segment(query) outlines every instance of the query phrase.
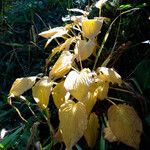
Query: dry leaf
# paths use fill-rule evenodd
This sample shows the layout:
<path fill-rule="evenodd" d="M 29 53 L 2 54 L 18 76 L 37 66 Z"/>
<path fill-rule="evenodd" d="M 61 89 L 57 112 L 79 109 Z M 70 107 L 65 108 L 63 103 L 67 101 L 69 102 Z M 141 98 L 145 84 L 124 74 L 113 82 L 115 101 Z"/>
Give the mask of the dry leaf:
<path fill-rule="evenodd" d="M 95 48 L 96 50 L 96 44 L 94 40 L 87 40 L 89 41 L 83 40 L 78 40 L 75 46 L 75 50 L 74 48 L 75 53 L 78 57 L 77 56 L 77 60 L 86 60 L 93 52 Z"/>
<path fill-rule="evenodd" d="M 72 64 L 74 60 L 74 55 L 72 54 L 68 51 L 63 51 L 62 53 L 52 68 L 52 69 L 49 74 L 49 76 L 55 76 L 53 77 L 58 78 L 62 77 L 67 73 L 68 73 L 72 66 Z"/>
<path fill-rule="evenodd" d="M 57 27 L 52 29 L 51 29 L 47 31 L 41 32 L 39 35 L 45 38 L 49 38 L 45 46 L 46 48 L 48 45 L 54 38 L 61 37 L 66 34 L 67 34 L 68 30 L 64 27 Z"/>
<path fill-rule="evenodd" d="M 105 128 L 104 129 L 104 138 L 110 142 L 114 142 L 118 141 L 116 137 L 112 132 L 109 126 Z"/>
<path fill-rule="evenodd" d="M 59 109 L 61 105 L 65 102 L 65 96 L 67 92 L 65 88 L 64 87 L 64 81 L 63 81 L 59 83 L 53 88 L 52 94 L 54 103 L 58 109 Z"/>
<path fill-rule="evenodd" d="M 47 77 L 46 76 L 44 77 L 35 84 L 32 88 L 32 94 L 34 99 L 39 107 L 39 108 L 44 109 L 48 106 L 50 93 L 51 93 L 52 89 L 53 82 Z"/>
<path fill-rule="evenodd" d="M 90 75 L 91 71 L 90 70 L 85 68 L 86 69 L 84 69 L 80 72 L 75 71 L 71 71 L 67 76 L 64 83 L 64 86 L 68 92 L 70 92 L 73 97 L 80 101 L 84 101 L 86 100 L 90 85 L 93 81 L 92 77 Z"/>
<path fill-rule="evenodd" d="M 59 110 L 59 115 L 60 125 L 59 127 L 62 134 L 63 139 L 66 146 L 67 150 L 71 150 L 71 149 L 78 141 L 83 135 L 85 130 L 87 127 L 87 114 L 86 109 L 84 104 L 80 102 L 76 103 L 70 100 L 68 100 L 67 103 L 62 104 Z"/>
<path fill-rule="evenodd" d="M 51 58 L 58 52 L 63 51 L 61 50 L 65 50 L 68 51 L 70 47 L 70 45 L 74 42 L 76 38 L 74 37 L 70 37 L 72 38 L 67 39 L 64 43 L 58 46 L 53 49 L 52 50 Z"/>
<path fill-rule="evenodd" d="M 109 108 L 108 113 L 108 122 L 110 126 L 111 130 L 118 140 L 127 145 L 132 147 L 136 149 L 139 149 L 140 139 L 141 134 L 143 130 L 142 125 L 141 119 L 139 117 L 135 111 L 134 108 L 128 105 L 124 104 L 121 104 L 117 105 L 113 105 Z"/>
<path fill-rule="evenodd" d="M 15 80 L 10 90 L 9 95 L 14 96 L 18 96 L 22 95 L 25 91 L 29 90 L 35 83 L 37 77 L 35 76 L 32 77 L 18 78 Z"/>
<path fill-rule="evenodd" d="M 86 19 L 88 20 L 84 20 L 82 23 L 82 25 L 83 35 L 89 39 L 92 39 L 96 37 L 100 32 L 103 22 L 104 21 L 102 21 L 95 19 Z"/>
<path fill-rule="evenodd" d="M 121 77 L 114 69 L 110 68 L 102 67 L 98 67 L 96 73 L 97 71 L 98 77 L 99 79 L 105 82 L 111 82 L 112 84 L 116 84 L 121 85 L 122 84 L 122 80 Z"/>
<path fill-rule="evenodd" d="M 89 147 L 92 148 L 93 148 L 96 142 L 98 135 L 99 131 L 98 130 L 100 126 L 99 125 L 99 121 L 97 115 L 95 113 L 91 113 L 90 117 L 89 118 L 87 128 L 84 133 L 84 136 L 87 142 Z"/>

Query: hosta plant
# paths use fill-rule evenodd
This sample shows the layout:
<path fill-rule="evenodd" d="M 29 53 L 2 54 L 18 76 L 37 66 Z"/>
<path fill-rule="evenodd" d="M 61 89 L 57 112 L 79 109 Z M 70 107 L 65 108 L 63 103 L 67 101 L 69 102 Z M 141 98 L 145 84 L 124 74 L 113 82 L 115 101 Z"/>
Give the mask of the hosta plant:
<path fill-rule="evenodd" d="M 20 78 L 15 80 L 10 90 L 9 98 L 22 96 L 27 90 L 32 89 L 32 96 L 42 113 L 47 116 L 47 119 L 51 132 L 58 142 L 64 143 L 67 150 L 71 150 L 83 136 L 86 141 L 89 148 L 93 148 L 98 140 L 100 139 L 100 134 L 104 133 L 104 138 L 110 142 L 118 141 L 123 143 L 136 149 L 139 149 L 140 139 L 142 132 L 142 123 L 135 109 L 127 103 L 127 102 L 111 96 L 109 90 L 113 88 L 121 91 L 130 92 L 126 89 L 124 89 L 126 84 L 114 68 L 108 68 L 107 65 L 110 59 L 110 56 L 103 62 L 98 61 L 103 48 L 109 34 L 109 32 L 107 32 L 101 45 L 97 42 L 98 35 L 101 34 L 101 29 L 106 21 L 110 21 L 110 19 L 101 16 L 90 19 L 88 17 L 88 12 L 75 9 L 70 11 L 78 11 L 84 14 L 80 16 L 72 16 L 70 23 L 63 26 L 50 29 L 39 34 L 41 36 L 47 39 L 45 48 L 49 46 L 54 39 L 59 44 L 50 51 L 50 55 L 47 60 L 47 64 L 50 64 L 49 72 L 42 77 L 35 76 Z M 59 126 L 52 130 L 49 115 L 51 111 L 49 108 L 49 101 L 53 101 L 58 110 Z M 107 109 L 104 113 L 96 113 L 101 109 L 96 107 L 97 104 L 101 105 L 105 101 L 109 102 Z M 103 116 L 107 127 L 103 128 L 100 121 Z M 57 57 L 57 59 L 53 65 L 51 65 L 55 58 Z M 101 9 L 101 3 L 96 5 Z M 111 29 L 112 25 L 111 23 L 109 30 Z"/>

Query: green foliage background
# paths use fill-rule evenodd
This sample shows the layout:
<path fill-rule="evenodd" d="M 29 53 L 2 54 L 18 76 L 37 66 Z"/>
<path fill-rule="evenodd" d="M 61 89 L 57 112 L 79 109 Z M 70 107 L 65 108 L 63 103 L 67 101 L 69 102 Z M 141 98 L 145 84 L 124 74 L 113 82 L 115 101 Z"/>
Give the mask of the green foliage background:
<path fill-rule="evenodd" d="M 89 2 L 85 0 L 80 1 L 76 0 L 6 0 L 1 0 L 0 3 L 0 130 L 5 127 L 10 133 L 6 140 L 0 143 L 0 147 L 7 144 L 8 148 L 21 150 L 25 148 L 30 136 L 30 130 L 34 123 L 39 122 L 43 119 L 40 113 L 32 102 L 32 98 L 28 97 L 28 102 L 16 102 L 15 104 L 21 111 L 24 116 L 29 122 L 24 124 L 16 112 L 7 102 L 7 95 L 14 80 L 18 77 L 36 75 L 40 73 L 45 73 L 45 60 L 49 55 L 50 49 L 56 43 L 52 43 L 45 51 L 44 46 L 45 40 L 37 35 L 50 27 L 62 26 L 62 17 L 68 15 L 67 8 L 71 8 L 76 7 L 84 9 Z M 145 132 L 143 136 L 142 147 L 145 150 L 147 145 L 149 148 L 150 124 L 150 111 L 148 107 L 150 104 L 150 79 L 149 81 L 150 75 L 150 44 L 141 43 L 150 39 L 150 12 L 149 8 L 150 4 L 149 0 L 129 0 L 125 1 L 121 0 L 110 0 L 108 4 L 103 7 L 102 14 L 103 16 L 108 17 L 112 20 L 120 14 L 118 13 L 134 8 L 139 8 L 139 10 L 122 16 L 114 25 L 107 42 L 105 46 L 105 50 L 104 57 L 113 48 L 116 36 L 118 33 L 116 48 L 116 55 L 114 55 L 112 61 L 107 65 L 110 67 L 114 67 L 121 75 L 124 79 L 134 84 L 135 88 L 140 91 L 142 95 L 146 100 L 147 107 L 144 112 L 141 113 L 145 128 Z M 43 124 L 38 127 L 38 131 L 35 131 L 34 140 L 42 140 L 44 134 L 46 139 L 44 143 L 45 149 L 49 149 L 52 143 L 49 144 L 48 134 L 39 131 L 48 127 L 44 124 Z M 120 150 L 131 149 L 124 145 L 118 146 L 116 149 L 115 144 L 110 145 L 103 146 L 102 150 L 111 149 Z M 91 12 L 91 16 L 98 16 L 98 11 L 95 7 Z M 52 115 L 56 116 L 56 111 L 52 103 L 49 105 L 53 110 Z M 35 110 L 36 115 L 35 116 L 29 111 L 29 106 Z M 100 41 L 104 38 L 103 30 L 99 40 Z M 103 28 L 104 32 L 108 27 L 107 23 Z M 101 147 L 105 142 L 101 140 L 97 145 L 102 142 Z M 125 44 L 128 47 L 124 49 Z M 141 109 L 136 108 L 141 112 Z M 95 148 L 100 149 L 98 146 Z"/>

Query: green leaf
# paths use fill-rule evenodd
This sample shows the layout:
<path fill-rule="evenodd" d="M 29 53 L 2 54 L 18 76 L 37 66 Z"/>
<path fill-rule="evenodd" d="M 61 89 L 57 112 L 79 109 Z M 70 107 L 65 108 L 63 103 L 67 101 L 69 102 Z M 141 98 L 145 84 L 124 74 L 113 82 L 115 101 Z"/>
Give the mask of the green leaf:
<path fill-rule="evenodd" d="M 150 60 L 145 60 L 141 62 L 140 62 L 135 69 L 134 74 L 133 72 L 133 76 L 136 80 L 140 86 L 142 90 L 143 91 L 149 88 L 150 88 L 150 66 L 149 68 L 150 64 Z"/>
<path fill-rule="evenodd" d="M 18 139 L 19 134 L 22 130 L 24 127 L 23 125 L 22 127 L 18 128 L 15 132 L 5 137 L 0 143 L 0 149 L 2 150 L 6 149 L 5 150 L 11 147 L 11 145 L 15 140 L 16 142 L 17 137 Z"/>

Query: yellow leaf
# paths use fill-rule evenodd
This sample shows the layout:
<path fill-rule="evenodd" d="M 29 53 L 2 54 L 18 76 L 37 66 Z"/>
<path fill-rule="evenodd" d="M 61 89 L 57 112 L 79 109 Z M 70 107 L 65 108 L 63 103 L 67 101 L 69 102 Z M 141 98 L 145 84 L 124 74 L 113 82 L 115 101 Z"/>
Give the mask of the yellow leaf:
<path fill-rule="evenodd" d="M 109 126 L 105 128 L 104 129 L 104 138 L 110 142 L 114 142 L 118 141 L 116 137 L 112 132 Z"/>
<path fill-rule="evenodd" d="M 95 48 L 96 50 L 96 42 L 95 44 L 94 40 L 87 40 L 89 41 L 83 40 L 78 40 L 75 46 L 75 50 L 74 48 L 75 53 L 78 57 L 77 56 L 77 60 L 86 60 L 93 52 Z"/>
<path fill-rule="evenodd" d="M 98 78 L 104 82 L 111 82 L 112 84 L 116 84 L 115 83 L 119 85 L 123 84 L 122 83 L 122 81 L 121 77 L 114 69 L 110 68 L 102 67 L 98 67 L 96 73 L 97 71 L 98 77 Z"/>
<path fill-rule="evenodd" d="M 37 77 L 35 76 L 32 77 L 18 78 L 15 80 L 10 90 L 9 95 L 15 96 L 19 96 L 23 94 L 23 93 L 31 88 L 35 83 Z"/>
<path fill-rule="evenodd" d="M 54 65 L 51 71 L 50 70 L 49 76 L 55 76 L 53 77 L 58 78 L 62 77 L 67 73 L 68 73 L 72 66 L 72 64 L 74 60 L 74 55 L 72 54 L 68 51 L 63 51 L 62 53 Z"/>
<path fill-rule="evenodd" d="M 67 39 L 64 43 L 58 46 L 53 49 L 52 48 L 52 52 L 51 57 L 53 57 L 56 53 L 61 51 L 64 50 L 68 51 L 70 47 L 71 44 L 75 41 L 75 37 L 70 37 L 72 38 Z"/>
<path fill-rule="evenodd" d="M 59 83 L 53 88 L 52 94 L 54 102 L 57 108 L 59 109 L 61 105 L 65 102 L 65 96 L 67 92 L 65 88 L 64 87 L 64 81 L 63 81 Z"/>
<path fill-rule="evenodd" d="M 90 117 L 89 118 L 87 128 L 84 133 L 84 136 L 87 142 L 89 147 L 92 148 L 93 148 L 96 142 L 98 136 L 99 130 L 98 131 L 99 127 L 100 129 L 99 122 L 97 115 L 95 113 L 91 113 Z"/>
<path fill-rule="evenodd" d="M 95 19 L 86 19 L 88 20 L 84 20 L 82 23 L 82 25 L 83 35 L 89 39 L 92 39 L 96 37 L 100 32 L 103 22 L 104 21 L 102 21 Z"/>
<path fill-rule="evenodd" d="M 60 125 L 59 127 L 62 134 L 63 139 L 66 146 L 67 150 L 71 150 L 71 149 L 78 141 L 83 135 L 85 130 L 87 127 L 87 114 L 86 109 L 84 104 L 80 102 L 76 103 L 70 100 L 68 100 L 67 103 L 62 104 L 59 110 L 59 115 Z"/>
<path fill-rule="evenodd" d="M 88 100 L 83 101 L 84 104 L 86 108 L 88 116 L 90 114 L 97 100 L 97 91 L 93 91 L 95 92 L 88 92 L 87 99 Z M 86 100 L 86 97 L 85 98 Z"/>
<path fill-rule="evenodd" d="M 41 32 L 39 35 L 45 38 L 49 38 L 53 36 L 57 33 L 60 33 L 66 30 L 64 27 L 55 27 L 57 28 L 53 28 L 47 31 Z"/>
<path fill-rule="evenodd" d="M 53 82 L 46 76 L 44 77 L 35 84 L 32 89 L 32 93 L 33 97 L 40 109 L 44 109 L 48 106 L 50 93 L 51 93 L 52 89 Z"/>
<path fill-rule="evenodd" d="M 107 82 L 102 82 L 100 86 L 96 89 L 98 93 L 97 97 L 98 97 L 99 100 L 105 100 L 103 99 L 107 98 L 109 87 L 109 83 Z"/>
<path fill-rule="evenodd" d="M 102 5 L 104 5 L 104 3 L 105 3 L 109 0 L 100 0 L 94 5 L 98 8 L 101 9 Z"/>
<path fill-rule="evenodd" d="M 141 119 L 138 116 L 133 107 L 130 106 L 125 104 L 120 104 L 118 105 L 114 105 L 109 108 L 108 113 L 108 122 L 110 126 L 110 128 L 112 132 L 116 137 L 117 139 L 123 143 L 136 149 L 139 149 L 140 139 L 141 134 L 143 130 Z"/>
<path fill-rule="evenodd" d="M 73 97 L 80 101 L 85 101 L 87 99 L 87 95 L 89 90 L 90 85 L 93 81 L 93 80 L 90 74 L 91 72 L 90 70 L 85 68 L 85 70 L 84 68 L 81 72 L 71 71 L 67 76 L 64 83 L 64 86 L 68 92 L 70 92 Z"/>

